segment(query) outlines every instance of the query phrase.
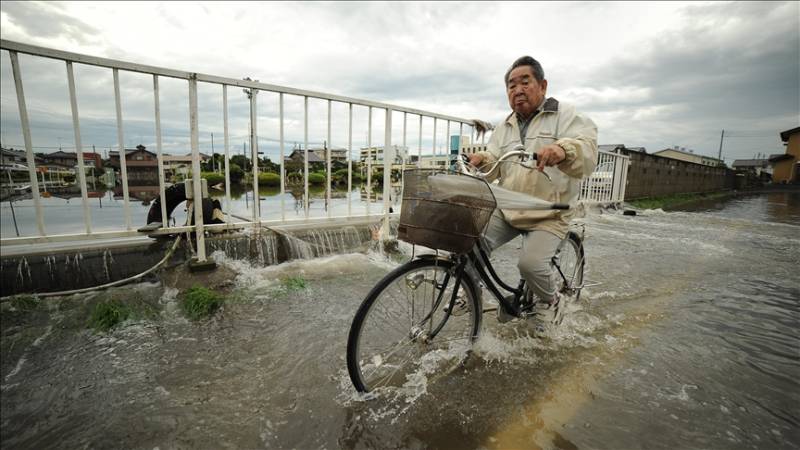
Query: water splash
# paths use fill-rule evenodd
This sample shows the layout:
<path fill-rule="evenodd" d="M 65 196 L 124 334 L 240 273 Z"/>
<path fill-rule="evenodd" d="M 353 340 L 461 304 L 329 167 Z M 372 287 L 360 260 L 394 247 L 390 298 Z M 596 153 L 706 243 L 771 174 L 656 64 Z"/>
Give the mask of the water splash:
<path fill-rule="evenodd" d="M 17 269 L 17 278 L 21 285 L 25 285 L 25 277 L 26 275 L 29 282 L 32 282 L 31 270 L 26 257 L 22 257 L 18 264 Z"/>
<path fill-rule="evenodd" d="M 103 267 L 105 276 L 107 281 L 111 281 L 111 269 L 110 265 L 114 263 L 114 259 L 112 254 L 111 254 L 110 250 L 106 249 L 103 253 Z"/>
<path fill-rule="evenodd" d="M 44 258 L 47 266 L 49 275 L 51 280 L 55 280 L 55 274 L 57 261 L 55 256 L 48 256 Z"/>

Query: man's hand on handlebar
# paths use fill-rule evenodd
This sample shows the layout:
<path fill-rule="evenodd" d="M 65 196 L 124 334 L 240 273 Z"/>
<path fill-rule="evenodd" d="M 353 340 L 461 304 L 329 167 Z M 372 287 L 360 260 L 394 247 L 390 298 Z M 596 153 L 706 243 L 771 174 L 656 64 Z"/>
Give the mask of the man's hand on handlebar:
<path fill-rule="evenodd" d="M 468 154 L 469 160 L 469 164 L 476 168 L 480 167 L 484 160 L 484 156 L 479 154 L 470 154 L 469 156 Z"/>
<path fill-rule="evenodd" d="M 564 149 L 557 145 L 553 144 L 542 146 L 537 153 L 537 168 L 541 173 L 547 165 L 547 167 L 556 165 L 562 162 L 566 159 L 566 153 Z"/>

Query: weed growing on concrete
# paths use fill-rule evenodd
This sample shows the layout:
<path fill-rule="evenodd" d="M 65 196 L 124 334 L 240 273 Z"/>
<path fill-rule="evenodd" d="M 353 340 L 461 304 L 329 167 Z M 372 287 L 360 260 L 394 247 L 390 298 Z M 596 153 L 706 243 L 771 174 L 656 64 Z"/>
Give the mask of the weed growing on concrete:
<path fill-rule="evenodd" d="M 283 284 L 284 288 L 288 291 L 295 291 L 304 289 L 307 287 L 307 283 L 305 279 L 301 277 L 290 277 L 283 280 Z"/>
<path fill-rule="evenodd" d="M 131 314 L 131 309 L 120 301 L 113 299 L 96 304 L 92 310 L 91 315 L 89 319 L 88 326 L 98 332 L 106 332 L 118 324 L 126 320 Z"/>
<path fill-rule="evenodd" d="M 181 302 L 181 306 L 188 317 L 193 320 L 198 320 L 212 315 L 222 304 L 223 298 L 213 291 L 204 287 L 194 286 L 186 291 Z"/>
<path fill-rule="evenodd" d="M 11 304 L 16 310 L 21 311 L 30 311 L 36 309 L 40 303 L 40 299 L 34 296 L 30 295 L 17 295 L 10 300 Z"/>

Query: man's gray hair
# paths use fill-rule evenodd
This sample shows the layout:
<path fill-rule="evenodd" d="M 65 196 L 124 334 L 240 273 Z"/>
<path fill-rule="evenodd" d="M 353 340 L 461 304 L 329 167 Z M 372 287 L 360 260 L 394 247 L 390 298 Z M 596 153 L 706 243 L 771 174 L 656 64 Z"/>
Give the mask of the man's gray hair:
<path fill-rule="evenodd" d="M 535 59 L 530 56 L 525 55 L 519 58 L 513 63 L 506 73 L 504 80 L 507 87 L 508 83 L 508 78 L 511 72 L 516 68 L 522 66 L 530 66 L 534 75 L 535 79 L 539 82 L 544 81 L 544 72 L 542 67 L 540 63 Z"/>

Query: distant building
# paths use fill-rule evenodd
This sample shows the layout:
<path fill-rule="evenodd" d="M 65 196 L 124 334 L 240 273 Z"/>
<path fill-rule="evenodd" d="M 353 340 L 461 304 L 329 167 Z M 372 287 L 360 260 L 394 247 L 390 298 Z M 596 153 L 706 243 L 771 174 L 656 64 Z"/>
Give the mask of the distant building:
<path fill-rule="evenodd" d="M 327 154 L 330 150 L 331 166 L 342 166 L 346 165 L 347 159 L 347 149 L 341 148 L 333 148 L 320 147 L 316 148 L 308 148 L 308 159 L 309 163 L 327 163 Z M 305 157 L 305 150 L 297 146 L 288 156 L 284 156 L 284 163 L 290 164 L 293 163 L 304 163 Z"/>
<path fill-rule="evenodd" d="M 57 151 L 59 152 L 41 154 L 42 163 L 50 167 L 60 166 L 61 168 L 74 169 L 78 164 L 76 152 L 69 152 Z M 98 153 L 87 152 L 83 152 L 83 157 L 84 167 L 88 169 L 93 168 L 98 169 L 102 168 L 102 159 Z"/>
<path fill-rule="evenodd" d="M 384 158 L 384 146 L 374 146 L 372 147 L 365 147 L 360 149 L 360 161 L 365 164 L 370 161 L 373 165 L 377 164 L 382 165 Z M 408 149 L 409 148 L 397 145 L 392 145 L 391 149 L 394 156 L 393 160 L 393 164 L 402 164 L 408 157 Z"/>
<path fill-rule="evenodd" d="M 758 177 L 762 177 L 762 174 L 767 175 L 771 177 L 772 173 L 772 167 L 769 159 L 737 159 L 732 164 L 732 168 L 738 172 L 748 172 Z"/>
<path fill-rule="evenodd" d="M 304 163 L 305 159 L 305 153 L 304 149 L 299 148 L 295 148 L 289 156 L 285 157 L 285 163 Z M 311 149 L 309 149 L 308 154 L 308 160 L 309 164 L 318 163 L 323 163 L 326 161 L 319 154 Z"/>
<path fill-rule="evenodd" d="M 474 143 L 476 144 L 465 143 L 467 144 L 462 144 L 461 149 L 461 154 L 474 154 L 474 153 L 487 150 L 487 144 L 480 144 Z"/>
<path fill-rule="evenodd" d="M 785 154 L 771 155 L 769 159 L 773 166 L 773 182 L 778 183 L 800 183 L 800 127 L 796 127 L 782 132 L 780 134 L 781 139 L 786 147 Z"/>
<path fill-rule="evenodd" d="M 653 155 L 660 156 L 683 161 L 714 167 L 724 165 L 722 160 L 715 158 L 693 153 L 694 152 L 688 150 L 676 147 L 671 149 L 666 149 L 653 153 Z"/>
<path fill-rule="evenodd" d="M 149 185 L 153 183 L 158 183 L 158 162 L 156 154 L 147 150 L 144 145 L 139 145 L 134 149 L 125 149 L 125 159 L 128 182 L 132 184 L 143 185 Z M 109 151 L 109 165 L 119 172 L 118 182 L 121 179 L 121 167 L 119 151 Z"/>
<path fill-rule="evenodd" d="M 191 169 L 192 163 L 192 154 L 190 153 L 186 155 L 176 155 L 176 156 L 165 154 L 162 155 L 162 160 L 165 171 L 169 172 L 184 173 L 188 173 L 188 170 Z M 207 162 L 210 158 L 209 156 L 203 153 L 199 153 L 200 162 L 203 163 Z M 156 166 L 157 164 L 157 156 L 156 158 Z"/>
<path fill-rule="evenodd" d="M 6 166 L 10 166 L 14 164 L 25 164 L 27 160 L 26 152 L 12 149 L 0 148 L 0 165 Z"/>

